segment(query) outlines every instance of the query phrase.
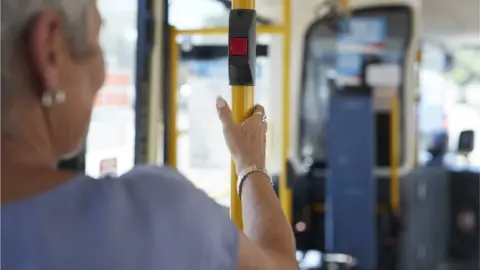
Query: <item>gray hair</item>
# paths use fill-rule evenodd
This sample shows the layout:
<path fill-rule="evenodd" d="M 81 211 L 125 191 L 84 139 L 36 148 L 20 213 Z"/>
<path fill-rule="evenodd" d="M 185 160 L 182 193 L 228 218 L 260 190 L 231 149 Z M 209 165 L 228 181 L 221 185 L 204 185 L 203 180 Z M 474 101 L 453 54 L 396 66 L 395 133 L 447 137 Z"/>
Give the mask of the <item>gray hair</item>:
<path fill-rule="evenodd" d="M 2 1 L 1 28 L 1 76 L 2 98 L 3 100 L 3 93 L 11 88 L 15 88 L 16 80 L 15 76 L 12 72 L 12 64 L 15 59 L 18 46 L 25 42 L 25 33 L 36 15 L 45 11 L 55 11 L 60 14 L 71 52 L 74 56 L 78 56 L 87 53 L 88 49 L 89 11 L 89 6 L 93 0 L 9 0 L 7 1 Z"/>

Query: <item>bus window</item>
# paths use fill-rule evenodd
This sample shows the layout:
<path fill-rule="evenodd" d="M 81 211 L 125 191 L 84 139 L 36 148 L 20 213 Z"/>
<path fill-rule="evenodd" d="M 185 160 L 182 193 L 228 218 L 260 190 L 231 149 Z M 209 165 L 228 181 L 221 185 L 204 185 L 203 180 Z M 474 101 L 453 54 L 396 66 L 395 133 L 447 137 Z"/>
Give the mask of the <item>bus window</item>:
<path fill-rule="evenodd" d="M 300 122 L 299 147 L 299 157 L 306 162 L 325 163 L 325 148 L 326 142 L 324 128 L 328 115 L 326 115 L 329 93 L 328 82 L 329 72 L 333 72 L 337 58 L 336 50 L 337 38 L 338 33 L 325 22 L 320 19 L 310 27 L 305 40 L 304 69 L 301 91 L 301 106 L 302 110 Z M 380 18 L 386 22 L 386 38 L 382 50 L 374 55 L 381 64 L 398 64 L 404 71 L 406 54 L 412 32 L 410 23 L 412 14 L 407 7 L 403 8 L 380 7 L 354 11 L 351 17 L 353 23 L 355 18 Z M 377 166 L 382 167 L 389 167 L 390 161 L 390 114 L 377 112 L 376 117 Z M 399 115 L 404 116 L 406 108 L 404 107 L 405 87 L 402 82 L 398 90 L 401 107 Z M 405 146 L 405 128 L 404 117 L 401 117 L 400 128 L 402 132 L 401 145 Z M 400 147 L 401 151 L 401 165 L 404 160 L 404 147 Z M 369 53 L 364 53 L 364 58 L 372 55 Z"/>
<path fill-rule="evenodd" d="M 325 160 L 325 147 L 324 128 L 327 117 L 329 92 L 328 85 L 328 74 L 334 69 L 336 59 L 335 55 L 336 37 L 336 33 L 322 22 L 320 22 L 311 27 L 307 34 L 307 40 L 305 52 L 305 58 L 301 102 L 302 102 L 300 118 L 300 157 L 306 161 L 319 161 L 321 162 Z"/>
<path fill-rule="evenodd" d="M 85 170 L 87 174 L 93 177 L 102 177 L 104 173 L 115 174 L 121 174 L 129 170 L 134 166 L 135 128 L 135 111 L 134 107 L 135 93 L 134 81 L 137 27 L 137 0 L 122 0 L 120 6 L 117 0 L 102 0 L 97 3 L 106 23 L 102 29 L 100 39 L 104 52 L 106 67 L 106 79 L 104 85 L 97 95 L 92 113 L 90 127 L 86 143 Z M 106 160 L 115 160 L 115 168 L 109 168 L 108 172 L 102 172 L 102 163 Z"/>
<path fill-rule="evenodd" d="M 231 98 L 231 92 L 228 79 L 228 61 L 227 57 L 228 47 L 224 45 L 226 37 L 209 38 L 200 42 L 193 42 L 192 47 L 181 51 L 178 98 L 177 125 L 179 132 L 177 139 L 177 168 L 191 180 L 195 186 L 203 190 L 211 197 L 221 204 L 228 207 L 230 203 L 230 169 L 231 159 L 221 131 L 221 125 L 214 104 L 217 96 L 222 96 L 229 102 Z M 268 88 L 268 79 L 264 76 L 269 63 L 266 58 L 267 46 L 259 44 L 257 47 L 256 78 L 255 102 L 266 103 L 266 95 Z"/>

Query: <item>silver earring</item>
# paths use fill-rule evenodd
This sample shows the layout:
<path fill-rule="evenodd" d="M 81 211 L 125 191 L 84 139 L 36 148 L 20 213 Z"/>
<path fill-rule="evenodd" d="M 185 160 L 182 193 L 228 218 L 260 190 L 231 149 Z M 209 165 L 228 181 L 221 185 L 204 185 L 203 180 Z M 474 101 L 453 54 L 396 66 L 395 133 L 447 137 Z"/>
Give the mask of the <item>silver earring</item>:
<path fill-rule="evenodd" d="M 55 104 L 60 104 L 66 101 L 66 96 L 65 92 L 61 91 L 46 91 L 42 94 L 41 101 L 44 107 L 49 107 Z"/>

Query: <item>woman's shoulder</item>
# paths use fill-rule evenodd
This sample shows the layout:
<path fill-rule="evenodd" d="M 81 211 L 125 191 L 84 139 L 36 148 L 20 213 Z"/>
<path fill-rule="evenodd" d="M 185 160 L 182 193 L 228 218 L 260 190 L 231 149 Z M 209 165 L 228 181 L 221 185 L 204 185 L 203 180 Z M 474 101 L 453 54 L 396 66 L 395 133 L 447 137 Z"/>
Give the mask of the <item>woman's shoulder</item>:
<path fill-rule="evenodd" d="M 129 265 L 143 265 L 146 261 L 156 269 L 200 269 L 197 265 L 205 265 L 202 269 L 232 269 L 235 264 L 238 244 L 236 226 L 229 220 L 227 210 L 217 204 L 180 174 L 171 168 L 154 166 L 140 166 L 121 176 L 96 179 L 84 176 L 79 176 L 64 185 L 31 201 L 11 206 L 7 209 L 2 207 L 2 231 L 2 243 L 10 248 L 2 251 L 2 255 L 10 255 L 7 265 L 17 265 L 15 254 L 16 250 L 32 250 L 27 247 L 32 242 L 18 241 L 17 236 L 24 235 L 26 239 L 36 239 L 34 245 L 43 249 L 34 250 L 49 261 L 65 261 L 64 257 L 72 255 L 72 243 L 75 243 L 76 257 L 80 264 L 90 260 L 80 259 L 95 257 L 108 251 L 109 256 L 100 255 L 104 258 L 115 258 L 116 269 L 123 269 Z M 96 261 L 97 266 L 102 265 L 103 261 Z M 210 267 L 213 262 L 220 267 Z M 224 256 L 227 251 L 229 256 Z M 100 269 L 92 267 L 85 268 Z"/>
<path fill-rule="evenodd" d="M 135 167 L 127 173 L 117 177 L 107 177 L 94 182 L 99 182 L 101 187 L 92 187 L 97 192 L 102 192 L 101 197 L 108 200 L 111 199 L 128 200 L 128 203 L 134 206 L 139 202 L 142 207 L 147 203 L 151 204 L 168 203 L 174 203 L 177 199 L 198 191 L 192 183 L 185 178 L 182 174 L 167 166 L 143 165 Z"/>
<path fill-rule="evenodd" d="M 128 172 L 116 178 L 121 181 L 133 181 L 137 180 L 142 181 L 150 181 L 157 184 L 159 183 L 159 180 L 168 181 L 166 182 L 173 181 L 179 181 L 185 184 L 190 183 L 183 175 L 171 168 L 167 166 L 147 165 L 141 165 L 135 167 Z"/>
<path fill-rule="evenodd" d="M 68 223 L 74 220 L 94 221 L 103 224 L 109 224 L 132 218 L 142 223 L 159 222 L 158 217 L 168 217 L 174 213 L 191 212 L 183 206 L 187 203 L 192 204 L 193 200 L 198 203 L 205 194 L 179 173 L 169 167 L 155 166 L 138 166 L 124 174 L 116 177 L 110 176 L 97 179 L 84 175 L 80 175 L 49 191 L 31 198 L 16 202 L 2 207 L 2 214 L 10 218 L 12 222 L 28 217 L 39 222 L 46 219 L 57 220 L 57 223 Z M 109 214 L 99 216 L 99 211 Z"/>
<path fill-rule="evenodd" d="M 156 204 L 160 200 L 166 199 L 165 196 L 169 197 L 173 194 L 179 194 L 187 192 L 195 192 L 196 188 L 184 177 L 179 173 L 166 166 L 141 165 L 137 166 L 125 174 L 118 176 L 108 176 L 97 179 L 84 175 L 79 175 L 48 191 L 31 198 L 2 206 L 2 211 L 9 212 L 16 212 L 23 209 L 36 208 L 42 205 L 57 204 L 62 201 L 70 203 L 62 205 L 83 205 L 87 203 L 93 202 L 97 205 L 102 205 L 106 204 L 110 207 L 114 207 L 124 201 L 134 206 L 136 201 L 154 200 Z"/>
<path fill-rule="evenodd" d="M 201 192 L 194 185 L 181 174 L 170 167 L 165 166 L 143 165 L 141 166 L 137 166 L 127 173 L 117 178 L 108 179 L 114 185 L 118 182 L 120 188 L 125 190 L 132 196 L 140 196 L 142 200 L 145 199 L 155 200 L 157 203 L 159 199 L 165 202 L 175 202 L 178 198 L 190 195 L 190 193 L 194 193 Z"/>

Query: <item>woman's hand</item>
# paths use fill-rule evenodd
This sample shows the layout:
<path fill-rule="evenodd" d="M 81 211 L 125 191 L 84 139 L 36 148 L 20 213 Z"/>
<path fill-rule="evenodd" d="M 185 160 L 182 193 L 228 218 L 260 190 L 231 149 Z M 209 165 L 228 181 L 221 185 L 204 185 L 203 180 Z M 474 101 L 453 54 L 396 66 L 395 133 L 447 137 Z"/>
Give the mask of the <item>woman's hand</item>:
<path fill-rule="evenodd" d="M 224 98 L 218 97 L 216 102 L 217 112 L 222 123 L 223 127 L 223 133 L 228 147 L 236 167 L 237 172 L 239 172 L 246 168 L 247 166 L 254 165 L 265 168 L 266 136 L 267 127 L 264 107 L 256 104 L 253 114 L 249 117 L 241 124 L 235 123 L 232 114 L 232 112 Z"/>

